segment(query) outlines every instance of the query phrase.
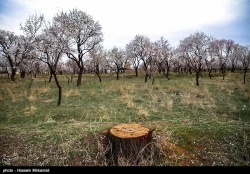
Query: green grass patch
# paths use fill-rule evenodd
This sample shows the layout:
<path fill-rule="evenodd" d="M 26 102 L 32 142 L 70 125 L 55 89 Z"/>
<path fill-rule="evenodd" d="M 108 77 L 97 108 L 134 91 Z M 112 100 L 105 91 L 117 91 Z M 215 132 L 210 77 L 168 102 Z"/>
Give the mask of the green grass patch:
<path fill-rule="evenodd" d="M 31 80 L 29 76 L 24 79 L 17 78 L 15 83 L 6 78 L 0 77 L 0 143 L 1 165 L 26 166 L 63 166 L 67 165 L 76 166 L 106 166 L 105 151 L 101 144 L 101 133 L 118 124 L 136 122 L 154 130 L 153 135 L 160 150 L 159 156 L 150 161 L 146 161 L 140 165 L 173 166 L 242 166 L 249 165 L 250 157 L 250 100 L 249 89 L 250 79 L 247 73 L 246 84 L 243 84 L 243 74 L 237 73 L 227 73 L 224 81 L 220 73 L 214 73 L 211 80 L 205 72 L 200 79 L 200 86 L 195 86 L 195 75 L 176 73 L 170 73 L 170 81 L 161 74 L 156 74 L 154 86 L 150 78 L 147 84 L 144 80 L 144 75 L 142 71 L 137 78 L 132 71 L 120 75 L 120 80 L 116 80 L 116 74 L 102 74 L 102 84 L 94 74 L 83 74 L 82 86 L 76 87 L 77 75 L 73 79 L 73 83 L 68 83 L 68 79 L 63 75 L 58 77 L 62 88 L 62 100 L 61 105 L 57 107 L 58 91 L 54 81 L 48 84 L 48 76 L 39 76 L 34 79 L 30 88 Z"/>

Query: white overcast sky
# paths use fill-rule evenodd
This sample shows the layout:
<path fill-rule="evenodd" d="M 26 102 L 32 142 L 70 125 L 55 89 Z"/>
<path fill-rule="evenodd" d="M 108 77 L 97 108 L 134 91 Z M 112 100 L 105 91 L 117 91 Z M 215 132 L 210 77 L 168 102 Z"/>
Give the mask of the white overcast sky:
<path fill-rule="evenodd" d="M 156 41 L 162 36 L 169 40 L 171 46 L 178 46 L 180 40 L 197 31 L 202 31 L 206 34 L 217 38 L 232 39 L 237 43 L 244 45 L 250 44 L 250 0 L 0 0 L 0 29 L 12 31 L 17 34 L 21 34 L 20 27 L 20 23 L 24 23 L 28 16 L 37 13 L 41 13 L 45 15 L 46 19 L 51 20 L 54 14 L 61 10 L 68 11 L 74 8 L 84 11 L 91 15 L 95 21 L 99 21 L 101 25 L 104 36 L 104 48 L 109 49 L 115 46 L 123 48 L 138 34 L 148 36 L 152 41 Z"/>

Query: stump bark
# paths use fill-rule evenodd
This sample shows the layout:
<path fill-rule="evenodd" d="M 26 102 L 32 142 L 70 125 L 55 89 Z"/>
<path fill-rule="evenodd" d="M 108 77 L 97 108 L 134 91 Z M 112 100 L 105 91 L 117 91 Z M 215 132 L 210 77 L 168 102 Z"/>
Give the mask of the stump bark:
<path fill-rule="evenodd" d="M 139 162 L 144 158 L 150 155 L 150 143 L 152 140 L 152 134 L 153 130 L 151 130 L 139 124 L 136 124 L 133 123 L 129 124 L 124 124 L 118 125 L 108 130 L 105 140 L 106 152 L 106 158 L 108 161 L 108 165 L 119 165 L 119 163 L 124 162 L 125 165 L 138 165 Z M 119 162 L 119 159 L 121 159 L 121 162 Z"/>

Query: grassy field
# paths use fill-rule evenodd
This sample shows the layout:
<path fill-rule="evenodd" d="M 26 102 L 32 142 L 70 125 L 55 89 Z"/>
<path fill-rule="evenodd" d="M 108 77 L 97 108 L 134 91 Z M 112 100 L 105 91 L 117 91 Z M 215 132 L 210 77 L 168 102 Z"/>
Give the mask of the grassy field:
<path fill-rule="evenodd" d="M 142 161 L 137 165 L 146 166 L 250 166 L 250 74 L 247 74 L 246 84 L 243 84 L 243 74 L 237 73 L 228 73 L 223 81 L 220 72 L 211 79 L 204 73 L 200 81 L 200 86 L 195 86 L 195 76 L 170 73 L 170 81 L 158 73 L 154 84 L 144 82 L 143 74 L 136 78 L 131 72 L 120 75 L 120 80 L 116 80 L 116 75 L 102 74 L 102 84 L 94 74 L 83 74 L 82 86 L 76 87 L 76 75 L 69 85 L 66 76 L 58 76 L 63 92 L 61 105 L 57 107 L 58 91 L 54 81 L 45 84 L 45 78 L 48 82 L 48 77 L 40 76 L 34 78 L 30 89 L 31 77 L 23 79 L 18 78 L 14 83 L 6 77 L 0 75 L 0 162 L 1 166 L 11 165 L 16 166 L 107 166 L 107 162 L 102 144 L 103 132 L 116 125 L 123 123 L 139 123 L 153 130 L 154 146 L 151 157 Z M 130 165 L 121 161 L 120 165 Z"/>

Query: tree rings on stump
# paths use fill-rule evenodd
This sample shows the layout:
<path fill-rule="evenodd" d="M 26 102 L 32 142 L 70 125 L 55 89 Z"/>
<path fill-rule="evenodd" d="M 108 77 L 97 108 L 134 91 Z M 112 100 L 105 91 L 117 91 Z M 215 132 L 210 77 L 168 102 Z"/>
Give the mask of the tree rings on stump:
<path fill-rule="evenodd" d="M 120 124 L 122 125 L 118 125 L 110 129 L 110 133 L 114 136 L 118 138 L 138 138 L 142 137 L 147 136 L 150 130 L 148 128 L 141 126 L 143 125 L 137 124 Z"/>
<path fill-rule="evenodd" d="M 152 131 L 154 130 L 151 130 L 139 124 L 132 123 L 130 124 L 123 124 L 110 128 L 106 135 L 106 139 L 105 143 L 107 151 L 106 152 L 106 156 L 109 165 L 119 165 L 119 161 L 118 158 L 123 160 L 124 164 L 122 165 L 134 165 L 138 164 L 143 157 L 147 157 L 150 153 L 150 143 L 152 139 Z"/>

